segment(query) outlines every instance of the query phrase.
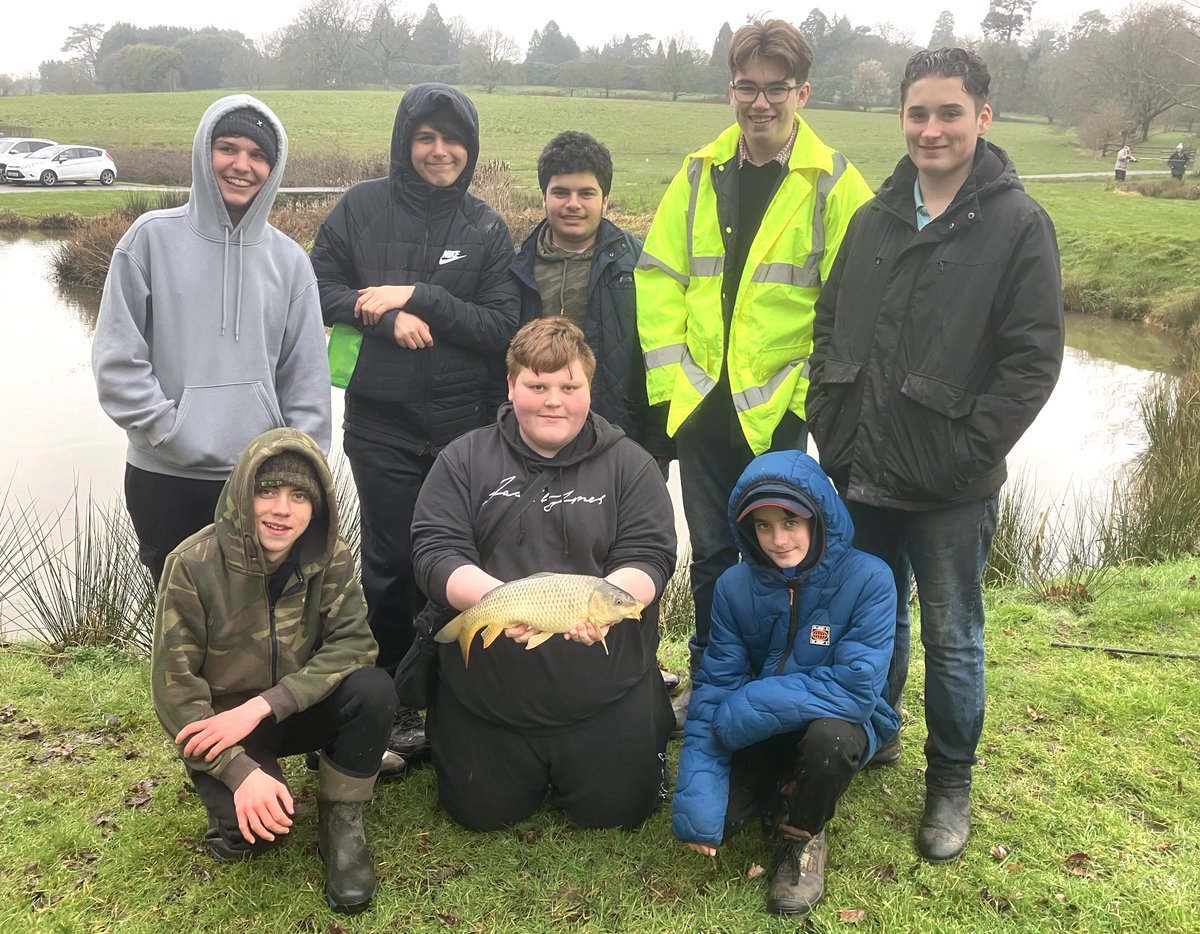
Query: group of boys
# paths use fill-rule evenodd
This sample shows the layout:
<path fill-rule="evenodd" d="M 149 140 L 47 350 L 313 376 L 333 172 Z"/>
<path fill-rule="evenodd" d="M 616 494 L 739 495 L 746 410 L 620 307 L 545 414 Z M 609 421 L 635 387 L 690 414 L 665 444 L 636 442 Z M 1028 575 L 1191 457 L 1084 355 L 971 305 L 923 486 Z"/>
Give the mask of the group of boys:
<path fill-rule="evenodd" d="M 515 253 L 504 219 L 468 191 L 479 154 L 479 117 L 466 95 L 443 84 L 416 85 L 403 96 L 395 121 L 389 176 L 350 187 L 321 226 L 310 257 L 266 222 L 286 164 L 287 134 L 263 103 L 239 94 L 212 104 L 197 130 L 188 205 L 142 216 L 116 247 L 92 351 L 102 405 L 129 435 L 125 494 L 145 561 L 158 582 L 152 696 L 209 816 L 205 847 L 218 860 L 244 859 L 279 845 L 291 829 L 295 806 L 278 758 L 308 751 L 318 772 L 318 836 L 330 906 L 345 913 L 366 909 L 378 888 L 361 816 L 375 784 L 430 756 L 441 806 L 461 825 L 487 831 L 526 819 L 548 798 L 582 826 L 636 828 L 668 797 L 667 738 L 685 734 L 673 803 L 675 834 L 705 856 L 759 817 L 774 841 L 767 906 L 781 914 L 806 914 L 824 894 L 825 825 L 860 768 L 900 760 L 899 703 L 908 668 L 910 579 L 916 577 L 926 661 L 927 795 L 916 847 L 930 862 L 957 859 L 969 838 L 971 773 L 984 715 L 982 579 L 1008 452 L 1048 397 L 1061 364 L 1063 328 L 1056 241 L 1050 219 L 1023 191 L 1005 152 L 982 139 L 991 121 L 986 67 L 973 53 L 949 48 L 912 57 L 901 85 L 901 126 L 908 152 L 877 193 L 796 114 L 808 102 L 811 49 L 795 27 L 776 19 L 738 29 L 729 53 L 735 125 L 686 158 L 659 207 L 645 244 L 604 218 L 614 171 L 608 149 L 588 134 L 568 130 L 552 139 L 537 164 L 546 215 Z M 393 680 L 437 627 L 505 582 L 548 571 L 601 576 L 647 607 L 640 621 L 612 628 L 584 620 L 558 640 L 516 620 L 468 666 L 455 645 L 437 647 L 425 714 L 398 705 Z M 696 616 L 686 685 L 672 704 L 657 664 L 658 600 L 675 566 L 676 542 L 665 471 L 678 458 Z M 353 328 L 362 338 L 345 397 L 344 445 L 361 502 L 361 582 L 339 530 L 335 487 L 324 455 L 331 437 L 324 324 Z M 821 465 L 803 453 L 811 430 Z"/>

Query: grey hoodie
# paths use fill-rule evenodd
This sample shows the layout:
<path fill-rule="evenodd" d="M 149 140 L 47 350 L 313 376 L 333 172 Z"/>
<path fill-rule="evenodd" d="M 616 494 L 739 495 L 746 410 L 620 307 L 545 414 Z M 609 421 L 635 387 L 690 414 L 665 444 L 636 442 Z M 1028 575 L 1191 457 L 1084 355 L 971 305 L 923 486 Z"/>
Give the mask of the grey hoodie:
<path fill-rule="evenodd" d="M 288 145 L 283 125 L 269 108 L 249 95 L 231 95 L 209 106 L 197 129 L 193 147 L 192 189 L 186 206 L 149 212 L 137 219 L 116 247 L 106 280 L 92 350 L 92 362 L 102 409 L 128 433 L 128 463 L 146 471 L 195 479 L 226 479 L 247 443 L 267 429 L 288 426 L 307 432 L 327 451 L 331 436 L 330 381 L 316 281 L 306 254 L 299 245 L 267 223 L 284 172 Z M 279 142 L 277 163 L 240 223 L 233 227 L 216 183 L 211 160 L 211 132 L 224 114 L 252 106 L 273 126 Z"/>

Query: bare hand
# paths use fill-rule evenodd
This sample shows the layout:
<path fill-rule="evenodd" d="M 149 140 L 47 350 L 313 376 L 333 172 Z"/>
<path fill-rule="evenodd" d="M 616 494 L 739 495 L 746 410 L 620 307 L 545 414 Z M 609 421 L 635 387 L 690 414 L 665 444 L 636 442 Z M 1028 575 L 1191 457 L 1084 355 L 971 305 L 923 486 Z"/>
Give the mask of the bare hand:
<path fill-rule="evenodd" d="M 518 624 L 504 629 L 504 634 L 511 639 L 520 644 L 527 644 L 531 638 L 540 631 L 525 624 Z"/>
<path fill-rule="evenodd" d="M 704 856 L 713 857 L 717 856 L 717 849 L 716 847 L 700 843 L 690 842 L 686 844 L 688 848 Z"/>
<path fill-rule="evenodd" d="M 235 708 L 189 724 L 182 728 L 175 738 L 176 744 L 186 743 L 182 753 L 188 757 L 204 756 L 207 761 L 213 761 L 224 750 L 240 742 L 256 728 L 271 711 L 269 704 L 259 696 L 251 699 Z"/>
<path fill-rule="evenodd" d="M 568 640 L 574 640 L 586 645 L 591 645 L 602 641 L 607 636 L 612 624 L 597 625 L 589 621 L 585 620 L 576 625 L 573 629 L 564 633 L 564 638 Z"/>
<path fill-rule="evenodd" d="M 356 301 L 354 313 L 355 317 L 361 317 L 364 323 L 370 325 L 376 324 L 385 312 L 392 310 L 403 310 L 414 291 L 414 287 L 410 285 L 398 286 L 385 285 L 359 289 L 359 297 Z"/>
<path fill-rule="evenodd" d="M 291 816 L 294 812 L 294 803 L 287 786 L 259 768 L 250 773 L 233 794 L 239 828 L 244 838 L 251 844 L 257 839 L 274 840 L 276 834 L 286 834 L 293 823 Z"/>
<path fill-rule="evenodd" d="M 433 345 L 433 340 L 431 332 L 428 326 L 420 317 L 401 311 L 396 316 L 393 334 L 394 341 L 399 345 L 411 350 L 422 349 Z"/>

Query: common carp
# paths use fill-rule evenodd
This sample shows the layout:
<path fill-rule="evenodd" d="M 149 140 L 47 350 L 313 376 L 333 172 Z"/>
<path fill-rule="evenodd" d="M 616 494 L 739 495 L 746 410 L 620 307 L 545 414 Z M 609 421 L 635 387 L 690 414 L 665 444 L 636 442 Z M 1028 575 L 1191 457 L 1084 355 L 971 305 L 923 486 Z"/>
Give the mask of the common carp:
<path fill-rule="evenodd" d="M 465 667 L 469 662 L 470 647 L 476 633 L 484 630 L 483 647 L 487 648 L 508 627 L 524 624 L 539 631 L 525 645 L 530 650 L 558 633 L 567 632 L 585 619 L 598 626 L 617 622 L 626 618 L 640 619 L 644 605 L 624 590 L 599 577 L 545 572 L 506 583 L 491 590 L 474 606 L 458 615 L 433 636 L 438 643 L 460 642 Z M 605 640 L 601 638 L 606 654 L 608 650 Z"/>

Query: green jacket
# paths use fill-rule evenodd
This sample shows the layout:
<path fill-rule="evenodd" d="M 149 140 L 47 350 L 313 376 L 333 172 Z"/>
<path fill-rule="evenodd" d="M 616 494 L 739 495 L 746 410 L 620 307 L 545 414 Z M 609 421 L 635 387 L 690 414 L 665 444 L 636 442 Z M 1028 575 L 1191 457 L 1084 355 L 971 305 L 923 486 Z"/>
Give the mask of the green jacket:
<path fill-rule="evenodd" d="M 713 142 L 688 156 L 660 203 L 635 273 L 639 332 L 646 367 L 649 405 L 670 402 L 666 431 L 672 436 L 718 381 L 726 361 L 733 400 L 748 445 L 756 455 L 768 449 L 775 429 L 789 409 L 803 419 L 815 300 L 837 254 L 845 229 L 856 210 L 873 196 L 870 188 L 843 155 L 826 146 L 798 116 L 797 134 L 787 168 L 750 248 L 736 296 L 724 295 L 725 266 L 731 254 L 736 220 L 738 125 L 731 126 Z M 726 301 L 731 309 L 730 321 L 724 320 Z"/>
<path fill-rule="evenodd" d="M 267 700 L 278 722 L 321 701 L 351 672 L 372 666 L 378 650 L 366 622 L 366 607 L 350 550 L 338 536 L 336 496 L 332 476 L 317 443 L 299 430 L 284 428 L 265 432 L 247 446 L 221 493 L 214 524 L 189 537 L 168 556 L 158 596 L 152 654 L 152 696 L 157 716 L 172 739 L 185 725 L 235 707 L 258 694 Z M 298 562 L 274 609 L 269 606 L 266 571 L 257 538 L 254 519 L 254 479 L 261 462 L 288 449 L 309 457 L 322 483 L 324 506 L 292 550 Z M 233 790 L 259 765 L 236 744 L 209 762 L 180 755 L 189 769 L 212 773 Z"/>

